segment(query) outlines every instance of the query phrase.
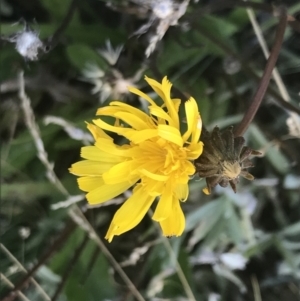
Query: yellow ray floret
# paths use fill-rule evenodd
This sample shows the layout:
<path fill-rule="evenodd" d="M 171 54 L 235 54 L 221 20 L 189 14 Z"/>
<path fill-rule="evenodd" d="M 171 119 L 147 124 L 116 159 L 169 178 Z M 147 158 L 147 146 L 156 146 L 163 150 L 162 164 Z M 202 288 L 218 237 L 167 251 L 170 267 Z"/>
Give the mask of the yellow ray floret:
<path fill-rule="evenodd" d="M 154 201 L 158 201 L 152 219 L 160 223 L 164 236 L 180 236 L 184 230 L 185 224 L 185 218 L 180 205 L 180 201 L 186 201 L 188 194 L 188 181 L 195 172 L 195 168 L 192 162 L 201 155 L 203 148 L 203 143 L 199 141 L 202 127 L 201 119 L 195 99 L 191 97 L 184 105 L 186 114 L 187 128 L 185 133 L 181 133 L 179 113 L 180 100 L 171 98 L 171 89 L 172 85 L 165 76 L 161 83 L 147 77 L 146 81 L 163 101 L 161 106 L 147 95 L 136 88 L 128 88 L 131 92 L 141 97 L 149 103 L 149 115 L 138 109 L 118 101 L 111 102 L 109 106 L 98 109 L 97 114 L 101 118 L 93 120 L 94 124 L 88 124 L 88 128 L 91 132 L 95 140 L 94 146 L 86 146 L 82 148 L 81 155 L 84 160 L 71 165 L 70 172 L 79 176 L 78 182 L 79 188 L 87 193 L 87 199 L 90 204 L 99 204 L 111 199 L 133 187 L 132 195 L 127 199 L 114 216 L 107 233 L 106 238 L 110 242 L 114 237 L 130 230 L 140 223 Z M 116 145 L 108 132 L 115 133 L 126 138 L 129 142 L 120 146 Z M 111 124 L 103 120 L 100 116 L 107 116 L 115 118 L 115 123 Z"/>

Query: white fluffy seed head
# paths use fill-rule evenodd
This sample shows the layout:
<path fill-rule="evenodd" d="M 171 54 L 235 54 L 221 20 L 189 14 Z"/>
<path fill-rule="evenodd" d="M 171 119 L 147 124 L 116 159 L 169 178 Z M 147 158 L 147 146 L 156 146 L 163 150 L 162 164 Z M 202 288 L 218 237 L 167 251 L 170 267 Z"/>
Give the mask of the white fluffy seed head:
<path fill-rule="evenodd" d="M 174 10 L 173 7 L 173 1 L 171 0 L 165 0 L 163 1 L 157 1 L 157 2 L 153 4 L 152 10 L 155 16 L 160 19 L 164 19 L 172 14 Z"/>
<path fill-rule="evenodd" d="M 25 58 L 32 61 L 37 60 L 39 51 L 44 47 L 43 43 L 39 38 L 37 33 L 33 31 L 23 31 L 18 34 L 15 38 L 16 46 L 16 50 Z"/>

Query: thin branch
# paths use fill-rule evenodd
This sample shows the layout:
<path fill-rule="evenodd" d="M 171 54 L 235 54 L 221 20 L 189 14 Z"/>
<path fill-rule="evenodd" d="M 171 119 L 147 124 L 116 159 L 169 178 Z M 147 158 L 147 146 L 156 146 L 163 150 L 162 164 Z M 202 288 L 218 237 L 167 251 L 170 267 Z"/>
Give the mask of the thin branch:
<path fill-rule="evenodd" d="M 264 38 L 263 33 L 255 17 L 255 14 L 253 10 L 248 8 L 247 11 L 250 20 L 253 28 L 263 52 L 266 59 L 268 59 L 268 58 L 270 54 L 267 44 Z M 275 82 L 282 97 L 286 102 L 290 102 L 290 96 L 285 85 L 281 76 L 277 68 L 275 67 L 273 71 L 273 77 Z M 293 112 L 288 111 L 287 113 L 290 115 L 291 122 L 295 125 L 297 133 L 298 132 L 300 132 L 299 122 L 299 118 L 297 114 Z"/>
<path fill-rule="evenodd" d="M 61 36 L 68 26 L 70 22 L 71 21 L 77 6 L 77 0 L 72 0 L 68 9 L 67 13 L 64 18 L 61 24 L 57 29 L 52 36 L 45 44 L 47 48 L 47 52 L 48 51 L 54 48 L 58 43 L 61 37 Z"/>
<path fill-rule="evenodd" d="M 76 196 L 71 196 L 66 199 L 66 200 L 55 203 L 51 205 L 51 209 L 53 210 L 57 210 L 58 209 L 70 207 L 70 206 L 79 202 L 85 199 L 85 195 L 74 195 Z"/>
<path fill-rule="evenodd" d="M 71 217 L 81 228 L 89 233 L 91 239 L 93 239 L 110 263 L 120 276 L 124 282 L 130 290 L 133 296 L 139 301 L 146 301 L 126 274 L 122 268 L 107 248 L 98 235 L 95 230 L 90 223 L 86 218 L 82 212 L 78 207 L 79 206 L 74 206 L 73 211 L 72 209 L 69 213 Z"/>
<path fill-rule="evenodd" d="M 68 264 L 62 277 L 62 279 L 55 292 L 52 298 L 52 301 L 56 301 L 60 294 L 70 274 L 73 269 L 75 264 L 79 258 L 84 249 L 89 241 L 89 237 L 87 233 L 86 232 L 85 236 L 80 244 L 75 251 L 73 256 L 69 263 Z"/>
<path fill-rule="evenodd" d="M 176 271 L 181 282 L 185 291 L 189 301 L 196 301 L 196 299 L 194 295 L 186 277 L 178 261 L 172 248 L 170 243 L 166 237 L 163 237 L 163 243 L 172 260 L 175 264 Z"/>
<path fill-rule="evenodd" d="M 35 117 L 31 105 L 30 100 L 26 94 L 25 91 L 24 74 L 22 70 L 19 74 L 19 97 L 21 101 L 21 106 L 24 114 L 25 122 L 30 133 L 33 139 L 35 146 L 37 150 L 37 155 L 40 160 L 45 167 L 47 171 L 46 175 L 50 182 L 54 184 L 60 192 L 66 196 L 69 196 L 69 194 L 60 181 L 54 172 L 53 168 L 53 164 L 49 162 L 47 153 L 45 150 L 44 144 L 41 138 L 40 131 L 38 126 L 35 121 Z"/>
<path fill-rule="evenodd" d="M 264 72 L 257 90 L 251 103 L 248 109 L 239 125 L 234 129 L 235 136 L 242 136 L 252 121 L 262 101 L 269 84 L 272 74 L 274 68 L 276 64 L 284 38 L 284 35 L 287 23 L 287 17 L 285 9 L 281 7 L 280 12 L 280 19 L 276 33 L 275 43 L 272 50 L 266 65 Z"/>
<path fill-rule="evenodd" d="M 169 241 L 166 237 L 163 236 L 162 239 L 164 245 L 171 259 L 175 266 L 176 271 L 180 281 L 187 296 L 189 301 L 196 301 L 196 299 L 185 275 L 177 259 L 175 254 Z M 149 217 L 153 216 L 153 211 L 150 209 L 148 213 Z M 156 222 L 155 225 L 158 229 L 159 228 Z"/>
<path fill-rule="evenodd" d="M 3 281 L 8 287 L 13 288 L 14 288 L 14 285 L 13 284 L 4 274 L 0 273 L 0 282 L 2 282 Z M 18 291 L 15 292 L 17 296 L 21 299 L 25 301 L 30 301 L 23 293 L 18 290 Z"/>
<path fill-rule="evenodd" d="M 40 258 L 38 262 L 27 274 L 12 290 L 5 295 L 1 301 L 12 301 L 15 299 L 16 295 L 15 293 L 20 290 L 26 285 L 28 281 L 35 273 L 59 248 L 67 239 L 75 229 L 76 228 L 76 224 L 71 221 L 66 225 L 66 226 L 54 243 L 50 246 L 45 254 Z"/>
<path fill-rule="evenodd" d="M 18 268 L 26 274 L 29 272 L 24 268 L 24 267 L 17 259 L 17 258 L 13 256 L 13 255 L 4 245 L 0 243 L 0 247 L 2 250 L 11 260 L 13 262 L 18 266 Z M 37 289 L 46 301 L 51 301 L 51 299 L 44 290 L 39 284 L 32 276 L 29 280 L 35 285 Z"/>
<path fill-rule="evenodd" d="M 51 175 L 49 179 L 52 183 L 53 181 L 67 197 L 71 196 L 59 180 L 54 172 L 52 167 L 47 158 L 47 154 L 44 148 L 43 142 L 40 137 L 39 130 L 36 124 L 35 125 L 34 115 L 31 107 L 29 98 L 26 95 L 24 89 L 24 81 L 23 74 L 21 71 L 20 78 L 20 91 L 19 96 L 23 103 L 26 122 L 29 130 L 34 139 L 38 153 L 38 157 L 45 166 L 48 171 Z M 131 291 L 133 295 L 139 301 L 146 301 L 143 297 L 139 292 L 118 263 L 113 256 L 106 247 L 84 215 L 77 205 L 74 205 L 74 209 L 69 212 L 74 221 L 80 225 L 84 230 L 88 232 L 90 236 L 96 243 L 101 250 L 107 258 Z M 16 287 L 16 289 L 22 288 L 31 275 L 36 271 L 39 267 L 52 253 L 48 254 L 41 258 L 40 261 L 36 267 L 28 273 L 27 277 L 20 282 Z M 6 296 L 2 301 L 11 301 L 13 300 L 12 296 Z M 49 251 L 54 252 L 55 248 L 51 247 Z"/>
<path fill-rule="evenodd" d="M 253 290 L 254 298 L 255 301 L 262 301 L 261 293 L 260 290 L 259 283 L 256 276 L 254 275 L 252 275 L 251 278 L 251 282 Z"/>

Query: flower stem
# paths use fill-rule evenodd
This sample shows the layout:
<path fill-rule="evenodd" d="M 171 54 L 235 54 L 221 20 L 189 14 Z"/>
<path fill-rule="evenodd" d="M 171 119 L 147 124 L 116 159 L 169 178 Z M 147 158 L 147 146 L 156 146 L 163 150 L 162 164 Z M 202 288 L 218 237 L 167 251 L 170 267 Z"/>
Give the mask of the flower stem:
<path fill-rule="evenodd" d="M 287 15 L 285 9 L 281 7 L 278 10 L 280 14 L 280 20 L 277 29 L 276 34 L 275 43 L 272 50 L 267 62 L 263 75 L 261 79 L 257 90 L 251 103 L 242 120 L 238 126 L 234 130 L 234 134 L 237 138 L 237 136 L 242 136 L 245 132 L 252 121 L 260 105 L 267 90 L 272 74 L 274 68 L 276 64 L 280 51 L 283 42 L 285 30 L 287 25 Z"/>

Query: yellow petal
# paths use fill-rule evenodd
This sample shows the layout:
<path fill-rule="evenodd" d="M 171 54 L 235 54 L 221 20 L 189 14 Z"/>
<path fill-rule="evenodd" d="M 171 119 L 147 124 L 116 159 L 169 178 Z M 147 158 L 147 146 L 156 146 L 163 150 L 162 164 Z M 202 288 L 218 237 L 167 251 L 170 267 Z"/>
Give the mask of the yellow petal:
<path fill-rule="evenodd" d="M 150 106 L 149 108 L 150 114 L 166 121 L 167 121 L 169 125 L 174 126 L 176 126 L 175 125 L 172 120 L 169 114 L 162 109 L 161 107 L 155 106 Z M 161 124 L 166 124 L 164 123 L 158 122 Z"/>
<path fill-rule="evenodd" d="M 181 99 L 175 98 L 173 98 L 172 101 L 174 105 L 176 113 L 177 112 L 178 113 L 179 112 L 179 108 L 181 103 Z"/>
<path fill-rule="evenodd" d="M 116 117 L 122 120 L 135 129 L 138 130 L 148 129 L 149 127 L 149 125 L 143 120 L 137 116 L 131 113 L 123 112 L 119 112 L 115 114 L 115 118 Z"/>
<path fill-rule="evenodd" d="M 98 147 L 94 146 L 86 146 L 81 148 L 81 157 L 85 159 L 88 159 L 94 161 L 108 162 L 112 163 L 116 163 L 121 162 L 124 158 L 120 156 L 117 156 L 113 154 L 100 150 Z M 105 141 L 108 141 L 106 138 Z M 110 143 L 114 143 L 112 142 L 110 141 Z"/>
<path fill-rule="evenodd" d="M 118 126 L 113 126 L 105 122 L 100 119 L 96 119 L 98 120 L 93 120 L 94 124 L 95 124 L 99 127 L 105 130 L 117 133 L 117 134 L 125 136 L 124 135 L 129 131 L 134 131 L 133 129 L 120 127 Z"/>
<path fill-rule="evenodd" d="M 195 172 L 195 167 L 193 163 L 189 161 L 185 161 L 184 168 L 184 173 L 183 171 L 182 176 L 186 177 L 184 176 L 188 175 L 193 175 Z"/>
<path fill-rule="evenodd" d="M 156 209 L 152 218 L 153 220 L 157 221 L 161 221 L 167 219 L 170 214 L 171 214 L 172 210 L 173 203 L 173 199 L 172 184 L 171 186 L 168 182 L 160 198 L 156 207 Z"/>
<path fill-rule="evenodd" d="M 184 141 L 187 141 L 191 135 L 193 131 L 197 130 L 197 126 L 198 112 L 198 108 L 196 102 L 193 98 L 191 98 L 185 102 L 185 107 L 187 126 L 187 131 L 184 133 L 183 138 Z M 198 130 L 200 133 L 199 129 Z"/>
<path fill-rule="evenodd" d="M 156 106 L 157 106 L 155 102 L 146 94 L 134 87 L 129 87 L 128 90 L 132 93 L 137 95 L 148 101 L 151 105 Z"/>
<path fill-rule="evenodd" d="M 115 184 L 120 183 L 126 180 L 130 181 L 132 176 L 132 172 L 135 172 L 135 176 L 136 176 L 136 172 L 134 171 L 138 168 L 138 164 L 135 160 L 131 160 L 129 161 L 122 162 L 118 164 L 117 164 L 112 167 L 106 172 L 103 175 L 104 182 L 107 184 Z"/>
<path fill-rule="evenodd" d="M 152 88 L 159 96 L 159 97 L 165 101 L 166 98 L 170 98 L 170 93 L 172 85 L 171 82 L 168 81 L 166 75 L 163 79 L 161 84 L 157 81 L 146 76 L 145 75 L 145 79 L 147 82 Z"/>
<path fill-rule="evenodd" d="M 153 180 L 147 178 L 147 179 L 142 178 L 141 184 L 145 190 L 146 190 L 149 195 L 156 197 L 161 196 L 161 195 L 164 190 L 165 183 L 164 182 L 160 182 Z"/>
<path fill-rule="evenodd" d="M 187 158 L 190 160 L 194 160 L 196 159 L 202 154 L 203 150 L 203 142 L 200 141 L 199 143 L 194 143 L 190 144 L 187 148 L 188 150 L 187 154 Z"/>
<path fill-rule="evenodd" d="M 112 185 L 110 185 L 104 184 L 99 186 L 99 187 L 89 192 L 86 196 L 87 199 L 90 204 L 99 204 L 109 200 L 119 195 L 130 188 L 136 181 L 127 181 Z"/>
<path fill-rule="evenodd" d="M 148 115 L 137 109 L 131 106 L 127 105 L 129 107 L 117 106 L 111 106 L 113 104 L 110 104 L 110 106 L 99 108 L 96 115 L 100 115 L 111 116 L 122 120 L 129 125 L 134 128 L 139 130 L 140 129 L 144 129 L 149 127 L 149 124 L 145 121 L 150 121 L 151 124 L 151 119 Z"/>
<path fill-rule="evenodd" d="M 180 184 L 178 185 L 177 185 L 175 190 L 174 193 L 179 200 L 182 201 L 186 201 L 188 197 L 189 192 L 189 188 L 188 184 Z"/>
<path fill-rule="evenodd" d="M 101 175 L 105 172 L 107 171 L 115 165 L 115 163 L 107 163 L 95 161 L 88 160 L 85 160 L 74 163 L 69 170 L 72 173 L 76 175 L 83 176 L 88 176 Z"/>
<path fill-rule="evenodd" d="M 206 188 L 202 189 L 203 193 L 207 195 L 210 195 L 210 192 L 207 186 Z"/>
<path fill-rule="evenodd" d="M 110 243 L 115 235 L 119 235 L 130 230 L 136 226 L 141 221 L 152 204 L 155 198 L 155 197 L 150 196 L 144 191 L 140 185 L 134 191 L 131 197 L 125 201 L 125 202 L 121 207 L 115 214 L 107 233 L 105 237 Z"/>
<path fill-rule="evenodd" d="M 109 107 L 98 108 L 97 115 L 107 115 L 106 113 L 107 113 L 111 112 L 108 115 L 114 116 L 115 113 L 120 112 L 127 112 L 139 117 L 140 119 L 145 120 L 145 121 L 149 119 L 149 116 L 145 113 L 139 109 L 125 103 L 117 101 L 112 101 L 114 102 L 111 102 Z M 103 109 L 106 108 L 108 109 Z"/>
<path fill-rule="evenodd" d="M 174 103 L 171 98 L 170 96 L 170 92 L 172 85 L 165 75 L 162 81 L 162 84 L 152 79 L 145 76 L 145 79 L 148 83 L 159 96 L 163 99 L 168 111 L 168 112 L 172 119 L 175 125 L 175 127 L 179 129 L 179 118 Z"/>
<path fill-rule="evenodd" d="M 162 175 L 150 172 L 149 170 L 144 169 L 140 169 L 139 171 L 141 174 L 146 176 L 156 181 L 167 181 L 169 178 L 169 176 Z"/>
<path fill-rule="evenodd" d="M 197 119 L 197 130 L 195 130 L 192 134 L 192 140 L 190 141 L 194 142 L 198 142 L 200 138 L 202 130 L 202 120 L 200 114 L 199 115 Z"/>
<path fill-rule="evenodd" d="M 113 140 L 110 136 L 105 133 L 102 129 L 97 126 L 90 123 L 87 123 L 87 127 L 92 134 L 95 140 L 97 140 L 99 138 L 104 138 L 109 140 Z"/>
<path fill-rule="evenodd" d="M 175 236 L 179 236 L 183 233 L 185 226 L 185 219 L 184 215 L 180 206 L 179 200 L 175 198 L 173 198 L 173 203 L 172 210 L 168 218 L 160 222 L 160 226 L 161 226 L 163 233 L 163 235 L 168 237 Z"/>
<path fill-rule="evenodd" d="M 95 176 L 93 177 L 82 177 L 78 178 L 78 184 L 80 189 L 86 192 L 89 192 L 105 184 L 102 177 L 100 176 Z"/>
<path fill-rule="evenodd" d="M 123 157 L 123 161 L 126 157 L 131 157 L 136 155 L 138 152 L 138 148 L 127 145 L 123 145 L 122 147 L 119 146 L 114 144 L 113 141 L 109 141 L 105 139 L 101 139 L 101 138 L 96 141 L 95 146 L 100 150 L 107 153 L 112 156 L 121 157 Z"/>
<path fill-rule="evenodd" d="M 179 185 L 183 185 L 187 184 L 190 179 L 189 175 L 190 176 L 191 176 L 195 174 L 195 169 L 194 165 L 190 162 L 187 163 L 190 163 L 193 167 L 192 172 L 191 172 L 189 167 L 187 172 L 187 170 L 186 170 L 179 175 L 176 179 L 176 183 Z M 180 199 L 181 201 L 181 198 Z"/>
<path fill-rule="evenodd" d="M 183 144 L 183 142 L 181 134 L 177 128 L 169 126 L 170 125 L 159 125 L 158 128 L 158 135 L 168 141 L 172 142 L 177 145 L 180 146 L 184 145 Z"/>
<path fill-rule="evenodd" d="M 158 132 L 157 129 L 147 129 L 139 131 L 132 130 L 131 132 L 127 132 L 125 136 L 125 133 L 124 136 L 135 144 L 139 144 L 146 140 L 148 140 L 150 139 L 158 136 Z"/>

